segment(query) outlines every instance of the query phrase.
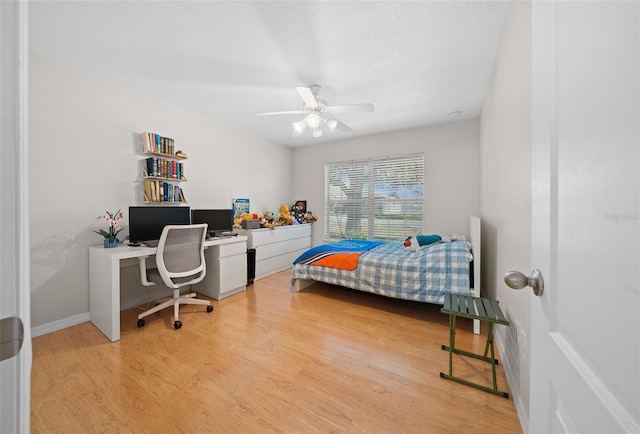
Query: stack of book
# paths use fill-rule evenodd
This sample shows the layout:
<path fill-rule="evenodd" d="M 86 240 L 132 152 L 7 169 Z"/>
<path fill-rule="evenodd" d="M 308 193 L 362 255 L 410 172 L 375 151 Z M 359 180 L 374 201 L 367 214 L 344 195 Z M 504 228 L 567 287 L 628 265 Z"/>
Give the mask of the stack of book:
<path fill-rule="evenodd" d="M 165 159 L 154 157 L 150 157 L 146 159 L 146 168 L 147 176 L 151 177 L 172 179 L 185 180 L 182 163 L 177 161 L 170 161 Z"/>
<path fill-rule="evenodd" d="M 172 184 L 168 182 L 157 180 L 144 180 L 144 194 L 146 202 L 186 202 L 182 189 L 177 185 Z"/>
<path fill-rule="evenodd" d="M 164 137 L 154 133 L 145 132 L 141 133 L 143 144 L 143 148 L 144 152 L 151 152 L 156 153 L 169 154 L 173 155 L 175 151 L 174 148 L 174 141 L 172 138 Z"/>

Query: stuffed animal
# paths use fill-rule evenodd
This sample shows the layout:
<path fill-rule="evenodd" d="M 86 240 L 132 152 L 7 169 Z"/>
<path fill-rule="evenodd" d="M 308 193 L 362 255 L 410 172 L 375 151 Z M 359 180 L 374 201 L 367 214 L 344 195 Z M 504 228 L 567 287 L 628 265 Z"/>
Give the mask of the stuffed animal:
<path fill-rule="evenodd" d="M 309 211 L 304 215 L 304 222 L 307 223 L 313 223 L 318 220 L 318 216 L 315 214 Z"/>
<path fill-rule="evenodd" d="M 276 221 L 274 217 L 270 211 L 266 211 L 268 212 L 265 212 L 261 220 L 260 219 L 261 227 L 272 229 L 275 229 L 276 225 Z"/>
<path fill-rule="evenodd" d="M 245 213 L 243 212 L 238 215 L 234 218 L 234 222 L 233 227 L 236 228 L 242 228 L 242 224 L 243 220 L 259 220 L 262 218 L 259 214 L 253 213 Z"/>
<path fill-rule="evenodd" d="M 233 229 L 234 228 L 242 228 L 242 222 L 244 218 L 245 213 L 239 213 L 234 219 Z"/>
<path fill-rule="evenodd" d="M 404 242 L 405 250 L 410 251 L 418 251 L 422 250 L 432 244 L 439 242 L 442 238 L 438 235 L 432 234 L 434 235 L 417 235 L 414 237 L 408 237 Z"/>
<path fill-rule="evenodd" d="M 280 211 L 278 215 L 278 226 L 284 226 L 288 224 L 290 213 L 288 205 L 284 204 L 282 204 L 280 208 Z"/>

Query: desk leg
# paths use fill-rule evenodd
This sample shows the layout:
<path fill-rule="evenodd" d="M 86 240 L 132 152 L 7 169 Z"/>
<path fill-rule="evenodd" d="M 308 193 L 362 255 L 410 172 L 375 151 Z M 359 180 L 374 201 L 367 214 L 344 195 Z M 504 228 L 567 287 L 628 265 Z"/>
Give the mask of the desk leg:
<path fill-rule="evenodd" d="M 89 285 L 90 295 L 89 299 L 90 317 L 90 321 L 109 339 L 114 342 L 120 339 L 120 264 L 118 259 L 112 259 L 111 255 L 101 249 L 90 249 L 89 256 Z"/>

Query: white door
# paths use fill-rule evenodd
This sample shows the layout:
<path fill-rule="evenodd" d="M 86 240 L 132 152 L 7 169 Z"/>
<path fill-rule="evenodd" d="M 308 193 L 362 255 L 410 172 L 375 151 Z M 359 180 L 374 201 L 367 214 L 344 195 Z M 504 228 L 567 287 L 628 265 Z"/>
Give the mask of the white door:
<path fill-rule="evenodd" d="M 640 2 L 621 2 L 533 2 L 532 6 L 532 150 L 533 170 L 532 232 L 532 264 L 541 270 L 545 281 L 544 294 L 532 299 L 530 433 L 576 432 L 589 433 L 640 432 L 640 125 Z"/>
<path fill-rule="evenodd" d="M 25 3 L 17 1 L 0 1 L 0 205 L 0 413 L 0 433 L 28 433 L 30 413 L 30 381 L 31 355 L 29 270 L 28 213 L 26 138 L 27 98 L 26 88 L 27 76 L 26 58 L 27 8 Z"/>

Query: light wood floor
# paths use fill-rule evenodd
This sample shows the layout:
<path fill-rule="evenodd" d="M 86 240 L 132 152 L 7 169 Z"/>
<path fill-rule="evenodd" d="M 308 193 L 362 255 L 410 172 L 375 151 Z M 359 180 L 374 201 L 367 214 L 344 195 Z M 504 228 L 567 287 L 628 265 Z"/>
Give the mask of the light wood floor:
<path fill-rule="evenodd" d="M 122 340 L 112 344 L 89 322 L 33 339 L 31 427 L 33 433 L 87 433 L 92 432 L 179 433 L 440 433 L 521 433 L 513 401 L 440 378 L 439 372 L 448 370 L 447 354 L 440 346 L 448 342 L 448 317 L 439 312 L 439 306 L 390 299 L 318 283 L 297 294 L 289 291 L 289 271 L 257 281 L 244 293 L 214 302 L 215 310 L 208 315 L 201 306 L 186 306 L 181 309 L 182 330 L 172 329 L 172 309 L 148 317 L 146 327 L 137 329 L 135 309 L 121 312 Z M 453 363 L 456 375 L 490 385 L 490 364 L 456 356 Z M 484 351 L 485 337 L 472 335 L 469 321 L 459 319 L 456 339 L 460 347 L 477 352 Z M 509 391 L 502 368 L 498 365 L 498 388 Z"/>

